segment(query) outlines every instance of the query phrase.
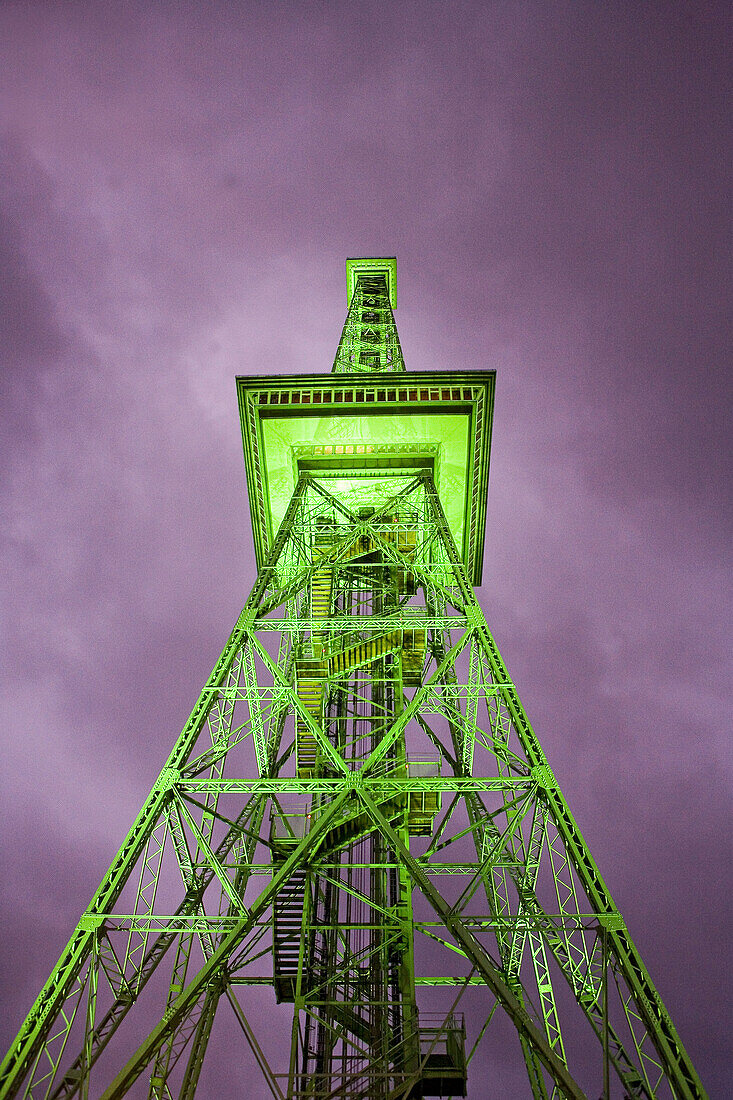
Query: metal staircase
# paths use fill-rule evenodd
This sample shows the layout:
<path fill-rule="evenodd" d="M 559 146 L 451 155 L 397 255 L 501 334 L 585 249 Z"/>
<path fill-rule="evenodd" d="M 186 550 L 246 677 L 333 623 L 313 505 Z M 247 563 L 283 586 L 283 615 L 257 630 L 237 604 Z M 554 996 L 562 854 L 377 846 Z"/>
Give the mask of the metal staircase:
<path fill-rule="evenodd" d="M 305 867 L 300 866 L 295 868 L 290 878 L 282 887 L 275 897 L 273 905 L 273 932 L 274 984 L 277 1002 L 293 1002 L 296 990 L 303 915 L 305 900 L 307 871 Z M 304 976 L 308 971 L 308 966 L 304 966 Z"/>

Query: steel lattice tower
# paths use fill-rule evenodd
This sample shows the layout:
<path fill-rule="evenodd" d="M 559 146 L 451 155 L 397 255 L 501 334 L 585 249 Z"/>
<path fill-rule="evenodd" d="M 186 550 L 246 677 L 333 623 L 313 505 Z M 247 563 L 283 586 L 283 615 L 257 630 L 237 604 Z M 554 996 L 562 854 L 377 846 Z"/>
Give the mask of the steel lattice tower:
<path fill-rule="evenodd" d="M 699 1098 L 705 1093 L 549 768 L 473 592 L 481 577 L 495 373 L 406 372 L 394 319 L 395 259 L 347 260 L 348 313 L 331 375 L 237 379 L 258 580 L 164 768 L 0 1069 L 0 1096 L 193 1098 L 217 1014 L 233 1013 L 241 1031 L 241 1095 L 299 1098 L 410 1098 L 466 1094 L 472 1053 L 493 1041 L 496 1017 L 509 1017 L 528 1079 L 526 1096 L 580 1098 L 590 1058 L 596 1069 L 590 1088 L 605 1096 Z M 251 1005 L 255 986 L 274 989 L 265 1024 Z M 494 1096 L 490 1081 L 478 1081 L 471 1096 Z"/>

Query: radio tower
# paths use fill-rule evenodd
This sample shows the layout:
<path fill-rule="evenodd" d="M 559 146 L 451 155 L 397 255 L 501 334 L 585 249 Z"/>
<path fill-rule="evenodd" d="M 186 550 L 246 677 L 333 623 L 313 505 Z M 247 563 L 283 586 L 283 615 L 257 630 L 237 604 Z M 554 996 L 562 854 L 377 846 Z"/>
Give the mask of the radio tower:
<path fill-rule="evenodd" d="M 495 372 L 406 372 L 394 320 L 396 264 L 389 259 L 347 259 L 348 313 L 331 374 L 236 379 L 259 578 L 161 774 L 0 1068 L 0 1097 L 109 1099 L 126 1095 L 170 1100 L 221 1094 L 201 1076 L 212 1031 L 224 1013 L 237 1023 L 241 1044 L 228 1047 L 227 1064 L 244 1097 L 392 1100 L 439 1096 L 498 1097 L 488 1076 L 472 1080 L 469 1066 L 476 1050 L 490 1063 L 492 1042 L 510 1046 L 526 1069 L 528 1098 L 702 1098 L 705 1092 L 565 802 L 491 635 L 472 588 L 481 581 Z"/>

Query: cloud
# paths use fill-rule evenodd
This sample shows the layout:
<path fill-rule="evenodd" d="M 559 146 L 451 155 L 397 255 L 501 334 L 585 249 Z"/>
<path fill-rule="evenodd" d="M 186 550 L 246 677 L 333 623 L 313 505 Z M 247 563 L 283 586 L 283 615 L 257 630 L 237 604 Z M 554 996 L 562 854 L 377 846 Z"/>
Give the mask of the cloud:
<path fill-rule="evenodd" d="M 729 801 L 727 583 L 730 514 L 727 487 L 727 231 L 723 203 L 723 13 L 673 4 L 639 13 L 595 6 L 360 4 L 13 4 L 4 5 L 0 244 L 4 399 L 0 405 L 6 778 L 5 914 L 28 973 L 41 981 L 158 771 L 249 590 L 254 575 L 233 375 L 329 371 L 345 312 L 345 255 L 398 254 L 398 324 L 408 369 L 498 369 L 483 602 L 499 643 L 565 792 L 710 1088 L 728 1079 L 708 1007 L 721 971 L 716 935 L 697 932 L 722 905 L 720 822 Z M 35 988 L 26 984 L 7 1009 L 15 1026 Z M 41 921 L 36 939 L 21 927 L 18 906 Z"/>

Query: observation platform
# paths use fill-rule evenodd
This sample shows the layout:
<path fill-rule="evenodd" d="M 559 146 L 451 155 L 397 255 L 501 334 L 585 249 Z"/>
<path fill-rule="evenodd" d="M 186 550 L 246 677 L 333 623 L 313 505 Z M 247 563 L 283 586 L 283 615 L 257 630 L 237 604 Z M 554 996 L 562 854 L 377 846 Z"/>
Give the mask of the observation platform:
<path fill-rule="evenodd" d="M 358 480 L 364 487 L 371 478 L 383 488 L 385 477 L 431 473 L 455 543 L 474 586 L 481 582 L 487 499 L 495 372 L 411 372 L 398 375 L 354 374 L 236 378 L 254 543 L 258 567 L 262 569 L 301 473 L 325 480 L 333 495 L 345 494 Z"/>

